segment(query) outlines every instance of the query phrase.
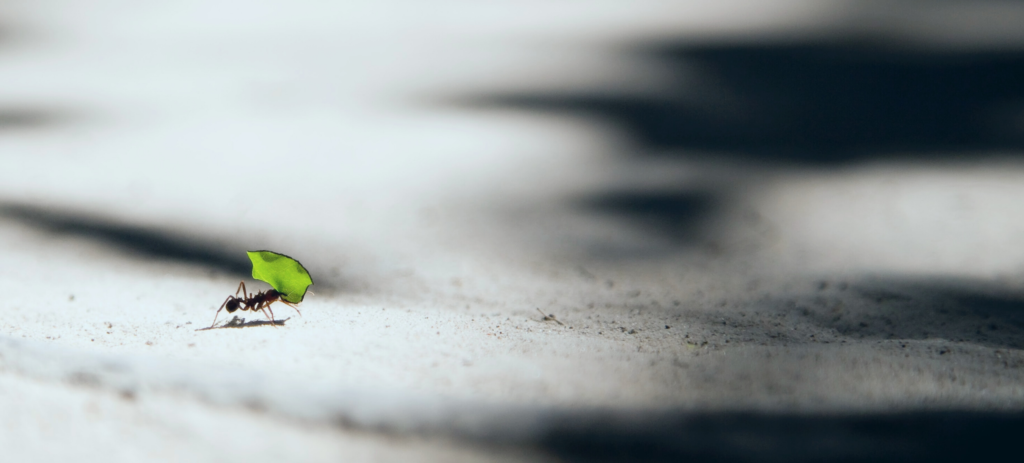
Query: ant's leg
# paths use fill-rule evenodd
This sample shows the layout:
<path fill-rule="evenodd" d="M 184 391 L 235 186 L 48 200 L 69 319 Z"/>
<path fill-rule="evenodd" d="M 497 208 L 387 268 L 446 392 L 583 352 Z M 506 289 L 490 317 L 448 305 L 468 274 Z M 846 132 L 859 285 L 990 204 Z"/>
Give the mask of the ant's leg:
<path fill-rule="evenodd" d="M 215 314 L 215 317 L 213 322 L 210 327 L 212 328 L 215 324 L 220 311 L 221 311 L 232 298 L 232 296 L 228 296 L 228 297 L 220 307 Z"/>
<path fill-rule="evenodd" d="M 294 304 L 287 301 L 282 300 L 281 302 L 287 305 L 295 310 L 301 316 L 302 316 L 301 312 L 298 309 Z"/>
<path fill-rule="evenodd" d="M 251 307 L 251 310 L 254 312 L 259 311 L 263 312 L 263 313 L 268 319 L 273 320 L 271 316 L 268 313 L 265 308 L 265 302 L 260 302 Z"/>
<path fill-rule="evenodd" d="M 269 304 L 259 304 L 258 308 L 263 311 L 264 315 L 268 316 L 272 325 L 276 328 L 276 322 L 273 315 L 272 309 L 269 308 Z M 269 316 L 267 313 L 268 309 L 270 312 Z"/>
<path fill-rule="evenodd" d="M 269 311 L 271 316 L 271 320 L 274 324 L 276 327 L 275 317 L 273 311 L 271 307 L 272 302 L 270 302 L 265 304 L 265 308 Z"/>
<path fill-rule="evenodd" d="M 251 294 L 247 294 L 247 290 L 243 280 L 239 286 L 237 290 L 235 295 L 238 296 L 239 290 L 242 294 L 243 299 L 248 299 L 252 296 Z"/>

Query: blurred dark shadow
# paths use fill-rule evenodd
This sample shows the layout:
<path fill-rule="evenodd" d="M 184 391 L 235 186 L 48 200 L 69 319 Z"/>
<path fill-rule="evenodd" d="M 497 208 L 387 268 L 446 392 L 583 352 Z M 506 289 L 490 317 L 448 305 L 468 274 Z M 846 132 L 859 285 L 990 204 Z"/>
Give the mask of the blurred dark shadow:
<path fill-rule="evenodd" d="M 850 289 L 865 301 L 859 304 L 847 304 L 841 307 L 823 307 L 810 313 L 810 318 L 821 325 L 835 329 L 841 335 L 857 338 L 918 340 L 929 339 L 943 339 L 955 342 L 963 342 L 997 348 L 1024 348 L 1024 293 L 999 287 L 982 281 L 942 279 L 910 281 L 896 279 L 872 284 L 857 284 Z"/>
<path fill-rule="evenodd" d="M 714 213 L 719 199 L 711 190 L 625 190 L 604 192 L 581 198 L 574 204 L 583 211 L 621 216 L 669 237 L 687 241 L 699 239 L 704 231 L 700 228 L 705 218 Z"/>
<path fill-rule="evenodd" d="M 680 43 L 634 48 L 631 53 L 657 60 L 668 68 L 680 69 L 675 86 L 659 96 L 600 94 L 533 95 L 529 94 L 492 95 L 471 100 L 474 105 L 533 109 L 599 119 L 621 127 L 641 148 L 637 154 L 694 157 L 707 156 L 790 163 L 831 164 L 904 157 L 921 158 L 968 156 L 997 151 L 1020 151 L 1024 144 L 1024 52 L 922 49 L 899 44 L 851 40 L 819 43 Z"/>
<path fill-rule="evenodd" d="M 714 326 L 721 338 L 746 339 L 764 339 L 775 345 L 789 345 L 836 342 L 846 339 L 892 340 L 897 341 L 928 340 L 943 340 L 952 343 L 964 343 L 998 349 L 1024 349 L 1024 292 L 983 280 L 938 278 L 932 279 L 897 277 L 882 278 L 874 277 L 857 283 L 833 285 L 822 282 L 819 290 L 800 294 L 771 294 L 734 311 L 725 309 L 689 314 L 690 319 Z"/>
<path fill-rule="evenodd" d="M 205 267 L 241 278 L 250 277 L 251 266 L 244 249 L 231 246 L 206 238 L 181 232 L 152 227 L 146 227 L 124 223 L 105 217 L 35 205 L 6 202 L 0 202 L 0 220 L 14 221 L 45 232 L 95 240 L 136 257 L 181 262 Z"/>
<path fill-rule="evenodd" d="M 996 413 L 937 411 L 933 412 L 837 414 L 819 415 L 788 413 L 709 413 L 663 412 L 625 416 L 610 413 L 602 415 L 552 417 L 546 424 L 547 430 L 535 446 L 562 461 L 575 462 L 920 462 L 971 461 L 1016 461 L 1020 452 L 1017 438 L 1024 430 L 1024 415 L 1017 413 Z"/>
<path fill-rule="evenodd" d="M 68 114 L 50 109 L 30 107 L 5 106 L 0 108 L 0 133 L 12 130 L 34 129 L 51 126 L 67 118 Z M 4 18 L 0 17 L 0 48 L 9 47 L 26 38 L 26 31 L 5 22 Z"/>
<path fill-rule="evenodd" d="M 652 189 L 645 179 L 631 176 L 624 193 L 621 185 L 572 202 L 579 211 L 613 217 L 660 238 L 668 237 L 676 248 L 692 248 L 704 238 L 716 239 L 708 225 L 721 216 L 727 196 L 764 176 L 796 168 L 832 169 L 859 163 L 883 161 L 945 162 L 959 158 L 994 156 L 1018 156 L 1024 152 L 1024 49 L 989 50 L 925 47 L 863 38 L 857 39 L 664 43 L 627 48 L 625 53 L 659 62 L 657 68 L 678 70 L 669 88 L 650 92 L 585 92 L 497 94 L 459 99 L 470 107 L 524 109 L 601 121 L 596 127 L 611 126 L 631 140 L 633 148 L 622 150 L 623 166 L 638 165 L 656 160 L 699 169 L 710 166 L 730 174 L 703 184 L 713 187 L 698 192 L 681 177 L 677 186 Z M 742 236 L 765 237 L 756 227 Z M 630 253 L 629 249 L 601 252 L 622 256 Z"/>
<path fill-rule="evenodd" d="M 47 127 L 58 123 L 67 118 L 67 115 L 61 114 L 56 112 L 39 109 L 19 108 L 0 108 L 0 132 L 11 130 L 32 129 Z"/>

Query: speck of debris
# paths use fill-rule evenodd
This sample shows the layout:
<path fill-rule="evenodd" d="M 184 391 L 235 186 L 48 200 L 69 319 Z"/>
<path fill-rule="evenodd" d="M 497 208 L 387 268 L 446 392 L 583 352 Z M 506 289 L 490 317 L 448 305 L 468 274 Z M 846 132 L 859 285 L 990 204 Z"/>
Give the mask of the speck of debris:
<path fill-rule="evenodd" d="M 670 329 L 670 326 L 669 325 L 665 325 L 665 329 Z"/>
<path fill-rule="evenodd" d="M 628 334 L 635 334 L 636 332 L 636 330 L 634 329 L 630 329 L 628 332 Z"/>
<path fill-rule="evenodd" d="M 146 345 L 151 346 L 154 344 L 152 341 L 148 341 L 147 340 Z"/>
<path fill-rule="evenodd" d="M 70 294 L 68 299 L 69 301 L 73 301 L 75 300 L 75 296 L 72 294 Z"/>
<path fill-rule="evenodd" d="M 558 320 L 554 314 L 550 314 L 546 315 L 538 308 L 535 309 L 542 315 L 542 320 L 540 320 L 545 322 L 549 321 L 553 321 L 560 325 L 565 325 L 559 320 Z"/>

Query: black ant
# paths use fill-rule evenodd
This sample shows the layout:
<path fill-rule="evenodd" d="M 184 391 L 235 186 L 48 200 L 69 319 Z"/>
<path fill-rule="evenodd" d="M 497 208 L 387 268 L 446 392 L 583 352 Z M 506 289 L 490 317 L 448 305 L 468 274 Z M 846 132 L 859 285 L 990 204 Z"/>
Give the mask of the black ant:
<path fill-rule="evenodd" d="M 234 296 L 229 296 L 220 307 L 215 314 L 215 318 L 211 328 L 216 324 L 216 320 L 221 310 L 226 309 L 230 314 L 238 310 L 249 311 L 262 311 L 270 320 L 272 325 L 276 327 L 273 312 L 269 305 L 275 302 L 281 302 L 293 308 L 301 315 L 301 313 L 294 304 L 287 301 L 281 298 L 282 294 L 273 289 L 258 292 L 254 295 L 247 292 L 245 285 L 243 280 L 240 284 Z M 240 292 L 243 297 L 237 297 Z"/>

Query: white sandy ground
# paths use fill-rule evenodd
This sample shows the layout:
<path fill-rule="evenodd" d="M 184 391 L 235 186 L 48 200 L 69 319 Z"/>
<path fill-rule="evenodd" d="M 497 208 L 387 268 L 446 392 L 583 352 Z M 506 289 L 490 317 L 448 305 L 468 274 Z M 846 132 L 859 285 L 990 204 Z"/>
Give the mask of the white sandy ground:
<path fill-rule="evenodd" d="M 1013 27 L 950 30 L 946 10 L 879 23 L 860 2 L 693 2 L 501 2 L 352 2 L 330 7 L 314 2 L 77 2 L 50 0 L 5 4 L 0 16 L 0 111 L 25 108 L 47 115 L 39 126 L 0 128 L 0 444 L 6 461 L 539 461 L 549 457 L 521 443 L 543 436 L 551 413 L 594 410 L 765 410 L 823 412 L 942 409 L 1017 411 L 1024 407 L 1024 353 L 1016 320 L 948 316 L 966 309 L 937 290 L 1002 301 L 1024 291 L 1024 163 L 1009 156 L 930 164 L 878 162 L 844 169 L 757 169 L 662 161 L 624 161 L 618 156 L 635 148 L 601 123 L 513 111 L 470 109 L 443 101 L 490 91 L 581 89 L 655 93 L 669 69 L 616 56 L 613 45 L 662 37 L 813 36 L 874 24 L 895 29 L 912 41 L 987 46 L 1013 38 Z M 244 259 L 245 249 L 275 249 L 304 261 L 316 282 L 299 316 L 283 305 L 274 309 L 285 325 L 202 330 L 241 277 L 216 262 L 178 261 L 140 253 L 139 244 L 155 237 Z M 740 184 L 706 231 L 713 239 L 685 245 L 641 227 L 573 207 L 576 199 L 605 190 Z M 563 322 L 543 321 L 537 308 Z M 988 13 L 1001 19 L 1018 11 Z"/>

